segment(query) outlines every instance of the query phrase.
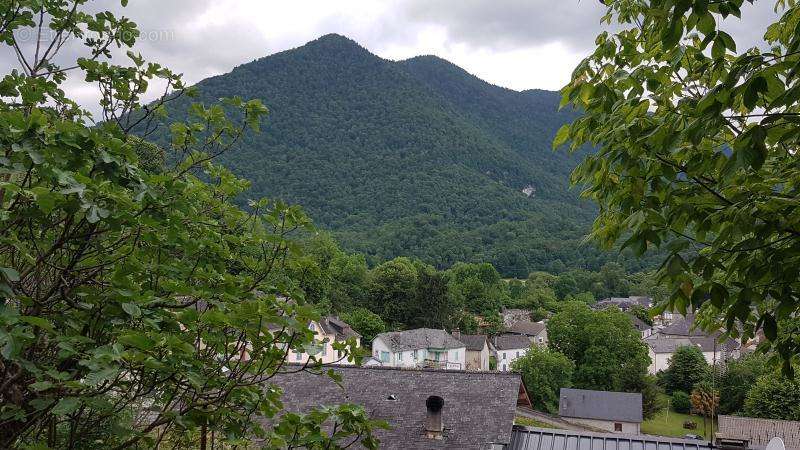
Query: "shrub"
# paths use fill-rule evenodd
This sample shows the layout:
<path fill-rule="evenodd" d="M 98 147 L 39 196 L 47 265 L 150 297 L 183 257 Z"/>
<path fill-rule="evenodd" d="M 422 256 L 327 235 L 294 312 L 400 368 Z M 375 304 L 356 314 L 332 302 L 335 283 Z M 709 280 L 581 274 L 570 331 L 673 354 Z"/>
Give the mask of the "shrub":
<path fill-rule="evenodd" d="M 676 391 L 672 393 L 671 401 L 673 410 L 679 413 L 689 413 L 691 408 L 691 404 L 689 395 L 685 392 L 681 391 Z"/>

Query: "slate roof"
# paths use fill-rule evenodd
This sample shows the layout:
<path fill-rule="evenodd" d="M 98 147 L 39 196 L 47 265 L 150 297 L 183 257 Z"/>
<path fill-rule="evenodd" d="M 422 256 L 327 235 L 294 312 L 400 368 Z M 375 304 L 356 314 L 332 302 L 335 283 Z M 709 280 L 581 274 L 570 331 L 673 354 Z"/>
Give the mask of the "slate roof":
<path fill-rule="evenodd" d="M 472 351 L 482 351 L 487 342 L 487 335 L 467 335 L 461 334 L 459 335 L 453 335 L 457 340 L 463 343 L 467 350 Z"/>
<path fill-rule="evenodd" d="M 319 323 L 320 325 L 327 334 L 335 334 L 337 339 L 345 340 L 352 337 L 359 338 L 362 336 L 354 330 L 353 330 L 351 326 L 337 317 L 333 316 L 326 316 L 321 319 Z"/>
<path fill-rule="evenodd" d="M 657 436 L 641 435 L 630 436 L 617 434 L 564 430 L 532 428 L 515 426 L 512 435 L 512 440 L 507 450 L 631 450 L 712 450 L 711 444 L 707 441 L 670 438 Z"/>
<path fill-rule="evenodd" d="M 349 403 L 362 405 L 372 418 L 387 421 L 392 429 L 376 431 L 382 449 L 416 450 L 421 449 L 449 449 L 484 450 L 492 443 L 509 444 L 516 410 L 523 389 L 520 374 L 493 372 L 475 372 L 444 370 L 416 370 L 382 367 L 367 368 L 348 366 L 333 366 L 332 369 L 342 376 L 341 386 L 326 376 L 305 372 L 277 375 L 268 382 L 283 389 L 284 410 L 290 412 L 305 412 L 316 406 Z M 438 396 L 444 399 L 443 417 L 444 435 L 442 440 L 432 440 L 423 436 L 423 428 L 426 412 L 425 402 L 429 396 Z"/>
<path fill-rule="evenodd" d="M 531 347 L 531 339 L 524 335 L 514 334 L 503 334 L 496 337 L 494 341 L 494 347 L 498 350 L 527 349 Z"/>
<path fill-rule="evenodd" d="M 378 334 L 375 339 L 379 338 L 394 352 L 433 348 L 438 349 L 448 349 L 465 348 L 464 344 L 454 338 L 444 330 L 422 328 L 418 329 L 395 332 L 389 332 Z"/>
<path fill-rule="evenodd" d="M 630 316 L 634 326 L 637 330 L 641 332 L 652 328 L 653 327 L 647 324 L 647 323 L 643 321 L 639 318 L 631 314 L 630 313 L 629 318 Z"/>
<path fill-rule="evenodd" d="M 520 334 L 528 336 L 536 336 L 540 333 L 546 328 L 545 324 L 540 322 L 524 321 L 520 321 L 513 324 L 508 330 L 509 333 Z"/>
<path fill-rule="evenodd" d="M 603 299 L 597 302 L 593 307 L 595 309 L 603 309 L 611 306 L 615 306 L 624 311 L 628 310 L 633 306 L 638 305 L 647 308 L 651 307 L 653 302 L 652 298 L 644 296 L 632 296 L 630 297 L 619 298 L 615 297 Z"/>
<path fill-rule="evenodd" d="M 695 314 L 690 313 L 685 316 L 676 315 L 673 323 L 667 326 L 660 331 L 661 334 L 666 335 L 689 337 L 704 337 L 709 335 L 698 327 L 693 329 L 695 320 Z"/>
<path fill-rule="evenodd" d="M 643 422 L 642 397 L 641 393 L 629 393 L 562 388 L 560 391 L 559 416 L 566 417 L 627 422 Z"/>
<path fill-rule="evenodd" d="M 739 439 L 745 439 L 749 441 L 751 449 L 764 449 L 773 437 L 782 437 L 787 450 L 800 450 L 800 421 L 794 421 L 752 418 L 748 417 L 739 417 L 718 415 L 719 427 L 717 437 Z"/>
<path fill-rule="evenodd" d="M 659 333 L 643 340 L 656 354 L 669 353 L 674 353 L 679 347 L 688 346 L 696 346 L 703 352 L 713 352 L 716 344 L 717 352 L 733 351 L 737 345 L 735 340 L 729 340 L 723 343 L 717 342 L 717 338 L 713 336 L 704 336 L 680 338 L 663 336 Z"/>

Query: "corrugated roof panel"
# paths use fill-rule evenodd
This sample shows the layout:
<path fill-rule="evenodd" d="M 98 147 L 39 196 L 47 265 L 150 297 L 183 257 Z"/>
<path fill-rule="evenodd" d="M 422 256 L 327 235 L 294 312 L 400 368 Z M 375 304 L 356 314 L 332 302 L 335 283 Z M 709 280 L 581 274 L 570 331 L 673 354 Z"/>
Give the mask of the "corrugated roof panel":
<path fill-rule="evenodd" d="M 705 441 L 699 441 L 651 436 L 625 435 L 606 433 L 596 433 L 576 431 L 532 428 L 515 426 L 509 450 L 711 450 L 709 443 Z"/>

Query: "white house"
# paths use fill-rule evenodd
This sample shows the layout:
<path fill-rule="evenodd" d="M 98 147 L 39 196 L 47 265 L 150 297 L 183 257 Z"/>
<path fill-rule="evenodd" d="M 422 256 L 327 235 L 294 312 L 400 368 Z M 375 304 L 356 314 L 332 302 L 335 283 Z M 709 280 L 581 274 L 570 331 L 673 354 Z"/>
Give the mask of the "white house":
<path fill-rule="evenodd" d="M 293 363 L 304 363 L 308 361 L 311 353 L 318 359 L 317 360 L 324 364 L 354 364 L 354 361 L 342 352 L 333 349 L 333 342 L 344 342 L 351 338 L 355 339 L 358 347 L 360 347 L 360 335 L 356 332 L 346 323 L 336 317 L 328 316 L 323 318 L 318 322 L 312 321 L 308 326 L 311 331 L 315 333 L 314 345 L 305 352 L 297 352 L 291 349 L 287 354 L 286 361 Z"/>
<path fill-rule="evenodd" d="M 713 336 L 680 338 L 666 337 L 660 334 L 656 334 L 643 340 L 648 346 L 648 351 L 651 361 L 648 372 L 654 375 L 659 372 L 668 368 L 670 360 L 678 348 L 685 346 L 695 346 L 699 348 L 709 365 L 722 363 L 729 357 L 732 345 L 734 345 L 736 341 L 730 341 L 726 343 L 722 343 L 716 342 L 717 338 Z"/>
<path fill-rule="evenodd" d="M 513 362 L 517 359 L 525 355 L 527 351 L 531 348 L 532 343 L 529 337 L 524 335 L 507 333 L 497 336 L 494 341 L 494 346 L 496 350 L 497 370 L 502 371 L 509 371 Z"/>
<path fill-rule="evenodd" d="M 586 390 L 562 388 L 560 392 L 559 409 L 559 416 L 566 421 L 581 425 L 586 425 L 596 429 L 617 433 L 635 435 L 640 434 L 640 426 L 643 420 L 642 394 L 638 393 L 630 393 Z"/>
<path fill-rule="evenodd" d="M 372 343 L 372 357 L 379 361 L 382 366 L 415 368 L 424 367 L 464 370 L 466 366 L 466 346 L 443 330 L 422 328 L 404 331 L 382 333 L 376 336 Z"/>

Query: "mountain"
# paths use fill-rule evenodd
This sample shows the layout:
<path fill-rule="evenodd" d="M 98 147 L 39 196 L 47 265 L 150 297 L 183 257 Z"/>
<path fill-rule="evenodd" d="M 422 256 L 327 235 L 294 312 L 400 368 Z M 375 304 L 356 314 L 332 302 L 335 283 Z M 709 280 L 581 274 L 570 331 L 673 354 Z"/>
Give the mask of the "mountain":
<path fill-rule="evenodd" d="M 204 80 L 197 85 L 201 101 L 210 102 L 228 95 L 262 99 L 271 111 L 262 134 L 249 134 L 237 149 L 225 155 L 220 162 L 253 182 L 250 196 L 280 198 L 302 205 L 321 228 L 331 230 L 347 249 L 362 252 L 375 262 L 400 255 L 415 256 L 441 267 L 460 261 L 490 261 L 506 276 L 526 276 L 531 269 L 557 271 L 574 267 L 596 268 L 620 257 L 581 243 L 597 210 L 569 189 L 568 176 L 582 155 L 551 151 L 551 141 L 558 127 L 576 117 L 574 111 L 558 111 L 559 93 L 536 90 L 519 92 L 488 84 L 447 61 L 433 56 L 422 56 L 403 61 L 389 61 L 376 56 L 346 37 L 328 34 L 301 47 L 276 54 L 236 67 L 232 72 Z M 189 103 L 183 99 L 172 106 L 171 119 L 183 119 Z M 166 131 L 156 141 L 166 143 Z"/>

